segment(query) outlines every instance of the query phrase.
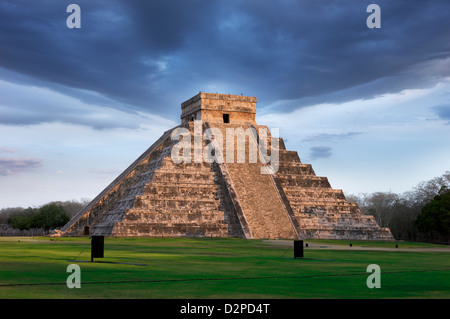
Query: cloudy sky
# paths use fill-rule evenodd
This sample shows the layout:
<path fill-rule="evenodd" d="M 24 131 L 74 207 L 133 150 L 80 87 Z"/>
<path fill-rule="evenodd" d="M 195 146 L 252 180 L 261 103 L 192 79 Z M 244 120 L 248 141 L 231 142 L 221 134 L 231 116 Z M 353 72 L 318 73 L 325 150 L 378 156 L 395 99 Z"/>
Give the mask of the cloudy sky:
<path fill-rule="evenodd" d="M 332 186 L 350 194 L 382 191 L 405 192 L 420 182 L 440 175 L 450 168 L 450 2 L 446 0 L 369 0 L 157 0 L 70 0 L 1 0 L 0 5 L 0 208 L 16 206 L 38 206 L 50 201 L 93 198 L 168 129 L 178 124 L 181 103 L 201 91 L 257 96 L 257 122 L 279 130 L 289 150 L 297 150 L 303 163 L 311 163 L 317 175 L 328 177 Z M 73 2 L 81 7 L 81 28 L 68 28 L 66 8 Z M 368 28 L 366 8 L 373 2 L 381 7 L 381 28 Z"/>

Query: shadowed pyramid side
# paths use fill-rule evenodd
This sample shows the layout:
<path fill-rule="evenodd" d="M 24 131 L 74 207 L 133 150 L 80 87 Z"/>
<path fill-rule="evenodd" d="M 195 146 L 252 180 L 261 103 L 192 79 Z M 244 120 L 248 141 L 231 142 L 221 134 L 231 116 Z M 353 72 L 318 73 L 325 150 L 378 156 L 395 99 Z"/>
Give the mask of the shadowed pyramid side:
<path fill-rule="evenodd" d="M 89 235 L 102 236 L 129 237 L 156 236 L 223 237 L 232 236 L 242 237 L 243 233 L 237 220 L 233 215 L 234 211 L 227 208 L 230 201 L 220 175 L 211 163 L 182 163 L 176 164 L 171 157 L 172 147 L 179 141 L 173 141 L 171 135 L 175 128 L 168 131 L 114 182 L 107 188 L 63 229 L 65 236 L 82 235 L 87 235 L 85 231 L 88 226 L 90 231 Z M 192 137 L 194 133 L 192 123 L 185 123 L 184 127 L 188 129 Z"/>
<path fill-rule="evenodd" d="M 126 205 L 130 204 L 123 200 L 127 193 L 130 186 L 136 184 L 142 172 L 148 171 L 151 166 L 155 166 L 154 160 L 159 157 L 161 151 L 164 143 L 168 143 L 171 133 L 178 127 L 174 127 L 166 132 L 150 147 L 110 184 L 63 227 L 59 235 L 72 236 L 78 236 L 89 235 L 92 231 L 93 226 L 100 222 L 107 212 L 114 210 L 117 205 Z"/>

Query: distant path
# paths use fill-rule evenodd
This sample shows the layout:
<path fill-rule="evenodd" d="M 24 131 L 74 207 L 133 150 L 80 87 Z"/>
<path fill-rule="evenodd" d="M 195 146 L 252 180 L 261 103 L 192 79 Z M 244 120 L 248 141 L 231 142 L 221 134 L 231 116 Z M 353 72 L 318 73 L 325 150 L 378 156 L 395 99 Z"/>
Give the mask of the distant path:
<path fill-rule="evenodd" d="M 391 251 L 414 252 L 445 252 L 450 253 L 450 247 L 427 247 L 429 248 L 421 247 L 415 247 L 401 248 L 401 243 L 399 244 L 399 248 L 391 247 L 393 248 L 385 247 L 370 247 L 370 242 L 367 243 L 368 246 L 357 246 L 353 245 L 352 247 L 345 245 L 340 245 L 324 244 L 309 242 L 306 240 L 303 242 L 308 243 L 308 247 L 304 247 L 304 249 L 320 249 L 343 250 L 348 250 L 381 251 Z M 285 247 L 293 245 L 293 241 L 285 240 L 264 240 L 264 242 L 273 245 L 277 245 Z M 395 246 L 394 242 L 392 245 Z"/>

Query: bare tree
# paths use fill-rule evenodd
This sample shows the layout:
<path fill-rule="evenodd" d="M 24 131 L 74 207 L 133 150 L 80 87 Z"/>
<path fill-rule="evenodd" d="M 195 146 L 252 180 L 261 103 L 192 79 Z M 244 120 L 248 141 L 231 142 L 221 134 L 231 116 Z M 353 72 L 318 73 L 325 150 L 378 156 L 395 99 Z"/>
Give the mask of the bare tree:
<path fill-rule="evenodd" d="M 421 206 L 423 206 L 432 200 L 434 196 L 438 195 L 441 188 L 445 186 L 445 187 L 450 188 L 450 171 L 446 171 L 442 176 L 436 177 L 428 181 L 423 181 L 418 184 L 411 192 L 408 192 L 407 196 L 409 196 L 410 200 Z"/>
<path fill-rule="evenodd" d="M 395 205 L 399 199 L 399 195 L 391 192 L 377 192 L 366 196 L 365 201 L 368 213 L 374 216 L 378 224 L 382 227 L 390 227 L 390 223 L 394 215 L 395 211 Z"/>

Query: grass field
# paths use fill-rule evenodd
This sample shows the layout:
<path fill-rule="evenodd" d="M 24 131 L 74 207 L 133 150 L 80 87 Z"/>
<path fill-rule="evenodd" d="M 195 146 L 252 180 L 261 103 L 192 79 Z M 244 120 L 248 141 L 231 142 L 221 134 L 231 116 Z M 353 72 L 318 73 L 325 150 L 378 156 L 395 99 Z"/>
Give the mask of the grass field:
<path fill-rule="evenodd" d="M 447 246 L 400 242 L 397 250 L 392 242 L 376 242 L 352 241 L 352 248 L 349 241 L 307 240 L 308 245 L 303 259 L 294 259 L 292 242 L 276 241 L 206 238 L 105 238 L 105 258 L 96 259 L 94 263 L 90 262 L 90 238 L 0 237 L 0 299 L 26 299 L 117 298 L 147 299 L 214 298 L 220 299 L 313 298 L 363 299 L 394 298 L 450 298 L 450 251 Z M 69 264 L 77 264 L 81 270 L 81 289 L 69 289 L 65 283 L 70 273 L 66 272 Z M 381 288 L 368 289 L 366 283 L 369 274 L 366 269 L 369 264 L 378 264 L 381 270 Z"/>

